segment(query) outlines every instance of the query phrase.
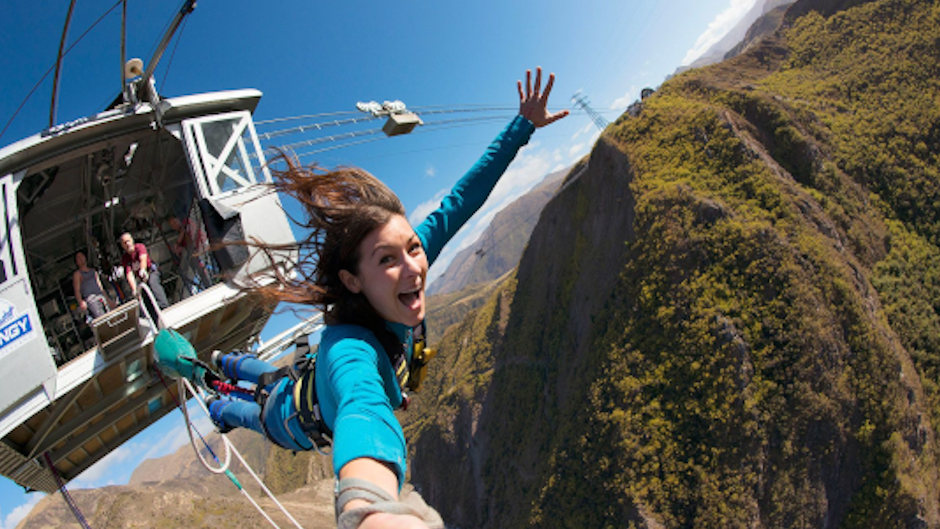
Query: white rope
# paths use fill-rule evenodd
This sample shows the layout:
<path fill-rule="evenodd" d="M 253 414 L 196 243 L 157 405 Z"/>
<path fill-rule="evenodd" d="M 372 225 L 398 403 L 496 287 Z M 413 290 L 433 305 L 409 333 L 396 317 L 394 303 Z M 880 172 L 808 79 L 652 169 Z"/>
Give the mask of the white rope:
<path fill-rule="evenodd" d="M 187 390 L 195 397 L 198 404 L 203 411 L 208 416 L 208 410 L 204 403 L 204 395 L 201 391 L 197 392 L 188 379 L 181 377 L 179 381 L 179 394 L 181 398 L 181 407 L 187 427 L 190 443 L 204 467 L 211 472 L 217 474 L 227 473 L 239 490 L 265 519 L 276 529 L 280 528 L 236 479 L 229 469 L 231 454 L 234 448 L 225 435 L 220 432 L 226 452 L 225 461 L 218 467 L 211 466 L 206 460 L 196 445 L 192 433 L 194 426 L 189 416 L 185 403 L 188 399 L 184 397 Z M 239 460 L 248 468 L 243 459 L 239 455 Z"/>
<path fill-rule="evenodd" d="M 232 449 L 238 459 L 249 473 L 253 477 L 263 490 L 279 508 L 286 517 L 299 529 L 304 529 L 297 521 L 276 498 L 273 494 L 245 461 L 237 450 L 232 445 Z M 221 434 L 226 443 L 231 444 L 231 443 L 225 434 Z"/>
<path fill-rule="evenodd" d="M 260 506 L 244 488 L 245 487 L 240 487 L 240 490 L 243 494 L 256 509 L 271 525 L 277 529 L 281 529 Z"/>
<path fill-rule="evenodd" d="M 226 434 L 219 432 L 225 446 L 225 462 L 218 467 L 212 467 L 197 448 L 192 433 L 193 426 L 185 405 L 181 405 L 191 444 L 203 466 L 212 473 L 220 474 L 229 471 L 230 460 L 233 453 L 243 466 L 264 492 L 275 504 L 286 517 L 299 529 L 304 529 L 274 495 L 245 460 Z M 181 401 L 185 403 L 186 390 L 195 397 L 199 406 L 206 415 L 211 418 L 208 409 L 205 405 L 205 394 L 200 387 L 197 391 L 188 379 L 182 376 L 179 380 L 180 386 L 179 390 Z M 260 506 L 243 487 L 239 485 L 240 490 L 256 508 L 275 528 L 280 528 L 263 510 Z"/>
<path fill-rule="evenodd" d="M 219 474 L 225 473 L 229 468 L 231 457 L 231 449 L 229 445 L 225 443 L 225 455 L 224 462 L 217 467 L 213 467 L 205 458 L 196 445 L 193 435 L 193 424 L 189 416 L 186 404 L 187 389 L 195 398 L 199 406 L 208 417 L 209 412 L 204 403 L 203 395 L 197 391 L 185 376 L 179 379 L 179 392 L 181 404 L 181 409 L 183 413 L 191 445 L 205 468 L 212 473 Z"/>

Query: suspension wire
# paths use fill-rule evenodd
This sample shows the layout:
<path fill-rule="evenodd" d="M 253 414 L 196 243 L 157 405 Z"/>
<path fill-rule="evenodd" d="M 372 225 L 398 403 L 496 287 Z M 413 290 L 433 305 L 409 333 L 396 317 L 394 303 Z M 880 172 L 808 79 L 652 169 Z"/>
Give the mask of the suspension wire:
<path fill-rule="evenodd" d="M 279 122 L 304 119 L 317 118 L 331 116 L 355 114 L 361 114 L 363 111 L 355 110 L 346 110 L 344 111 L 337 111 L 298 115 L 255 121 L 255 127 Z M 461 107 L 456 108 L 460 110 L 451 110 L 452 112 L 465 111 L 476 111 L 486 109 L 496 111 L 505 111 L 517 109 L 514 107 L 497 107 L 490 104 L 466 104 Z M 454 109 L 454 105 L 425 105 L 408 109 L 416 113 L 423 113 L 432 112 L 438 109 Z"/>
<path fill-rule="evenodd" d="M 296 155 L 297 159 L 315 154 L 339 149 L 372 142 L 384 139 L 383 135 L 347 143 L 317 149 Z"/>
<path fill-rule="evenodd" d="M 52 90 L 52 94 L 49 117 L 49 125 L 50 129 L 55 123 L 58 98 L 58 91 L 62 59 L 68 32 L 71 22 L 75 6 L 76 0 L 71 0 L 62 33 L 58 50 Z"/>
<path fill-rule="evenodd" d="M 369 129 L 362 131 L 339 134 L 278 146 L 268 146 L 266 150 L 285 149 L 314 145 L 358 137 L 375 135 L 376 136 L 355 141 L 347 142 L 316 149 L 293 155 L 298 159 L 330 151 L 369 143 L 385 139 L 385 136 L 379 135 L 382 129 Z M 434 121 L 426 123 L 412 131 L 410 136 L 421 132 L 430 132 L 457 128 L 472 124 L 504 120 L 506 116 L 483 116 L 485 117 L 462 118 Z M 311 115 L 308 116 L 322 116 L 334 114 L 350 113 L 348 112 L 336 112 Z M 266 121 L 269 122 L 289 120 L 296 118 L 289 117 Z M 495 109 L 515 110 L 515 107 L 491 107 Z M 587 115 L 576 109 L 571 115 Z M 257 159 L 257 154 L 250 154 L 252 158 Z M 433 127 L 432 131 L 427 127 Z M 425 115 L 430 112 L 424 111 Z"/>
<path fill-rule="evenodd" d="M 46 78 L 56 68 L 53 64 L 39 79 L 26 96 L 0 132 L 0 138 L 6 132 L 16 117 L 28 101 Z M 66 49 L 62 55 L 64 57 L 99 23 L 119 5 L 125 0 L 117 0 L 117 2 L 106 11 L 93 23 L 71 44 Z"/>
<path fill-rule="evenodd" d="M 267 148 L 269 150 L 275 148 L 282 151 L 288 151 L 303 147 L 368 136 L 379 135 L 383 133 L 382 128 L 375 128 L 360 131 L 356 131 L 316 138 Z M 425 124 L 419 131 L 426 131 L 425 127 L 433 127 L 437 130 L 451 128 L 472 122 L 481 122 L 505 119 L 505 116 L 484 116 L 486 117 L 459 118 L 430 122 Z M 361 144 L 384 138 L 380 136 L 376 138 L 371 138 L 366 141 L 347 142 L 325 148 L 310 151 L 297 155 L 298 158 L 318 153 Z"/>
<path fill-rule="evenodd" d="M 382 133 L 382 128 L 376 128 L 359 131 L 356 131 L 332 135 L 277 146 L 281 150 L 292 150 L 298 147 L 302 147 L 314 145 L 322 143 L 327 143 L 352 138 Z"/>
<path fill-rule="evenodd" d="M 285 150 L 335 141 L 343 139 L 353 138 L 368 135 L 382 133 L 383 128 L 376 128 L 331 135 L 282 145 L 277 148 Z M 489 121 L 497 119 L 505 119 L 505 116 L 483 116 L 485 117 L 458 118 L 434 121 L 423 124 L 420 130 L 422 130 L 426 127 L 435 127 L 457 123 L 462 123 L 480 121 Z"/>
<path fill-rule="evenodd" d="M 427 107 L 415 107 L 412 111 L 423 114 L 441 114 L 467 112 L 498 112 L 518 110 L 516 107 L 495 107 L 491 106 L 451 107 L 440 108 L 440 106 L 431 106 Z"/>
<path fill-rule="evenodd" d="M 168 75 L 174 59 L 178 46 L 182 39 L 183 34 L 185 30 L 188 19 L 186 16 L 183 20 L 176 36 L 176 40 L 167 64 L 164 70 L 164 75 L 161 81 L 161 89 L 166 87 Z"/>
<path fill-rule="evenodd" d="M 302 119 L 317 118 L 329 116 L 354 114 L 358 114 L 361 112 L 357 110 L 351 111 L 340 111 L 328 112 L 313 114 L 309 114 L 276 118 L 265 120 L 255 121 L 255 125 L 256 127 L 272 123 Z"/>
<path fill-rule="evenodd" d="M 259 138 L 267 139 L 292 133 L 300 133 L 314 129 L 320 130 L 325 127 L 353 124 L 360 122 L 370 121 L 386 117 L 385 115 L 370 115 L 366 117 L 350 118 L 343 120 L 335 120 L 299 126 L 258 134 Z M 497 111 L 512 111 L 514 107 L 499 107 L 478 105 L 469 107 L 444 107 L 440 106 L 416 107 L 409 110 L 424 115 L 470 112 Z M 255 126 L 276 122 L 334 115 L 342 115 L 359 112 L 357 111 L 341 111 L 327 113 L 288 117 L 256 122 Z"/>
<path fill-rule="evenodd" d="M 124 92 L 126 80 L 124 72 L 124 66 L 126 62 L 126 32 L 127 10 L 127 0 L 121 0 L 122 6 L 121 32 L 120 63 L 120 72 L 121 76 L 120 93 L 123 94 Z"/>
<path fill-rule="evenodd" d="M 272 131 L 267 133 L 258 134 L 259 139 L 267 140 L 276 137 L 294 133 L 302 133 L 311 130 L 321 130 L 329 127 L 340 126 L 376 120 L 378 117 L 372 116 L 351 118 L 343 120 L 336 120 L 325 122 L 316 123 Z"/>
<path fill-rule="evenodd" d="M 378 134 L 382 129 L 371 129 L 364 131 L 341 134 L 278 146 L 268 146 L 266 150 L 286 149 L 293 147 L 300 147 L 370 135 L 377 135 L 374 137 L 320 148 L 293 155 L 298 159 L 329 151 L 350 147 L 381 140 L 386 138 Z M 465 126 L 472 124 L 504 120 L 506 116 L 485 116 L 487 117 L 464 118 L 429 122 L 411 132 L 410 136 L 422 132 L 433 132 L 426 127 L 434 127 L 433 131 L 446 130 Z M 580 115 L 582 112 L 574 111 L 572 115 Z M 249 157 L 256 159 L 257 155 L 253 153 Z M 260 165 L 255 167 L 260 169 Z"/>
<path fill-rule="evenodd" d="M 295 155 L 298 159 L 316 154 L 376 141 L 385 139 L 386 137 L 382 135 L 376 135 L 376 137 L 369 138 L 357 141 L 344 143 L 327 147 L 316 149 Z M 411 135 L 423 132 L 431 132 L 466 126 L 466 123 L 452 124 L 431 130 L 423 128 L 414 130 Z M 505 119 L 504 115 L 499 117 L 476 118 L 472 120 L 481 123 L 500 120 L 501 121 Z M 453 121 L 465 121 L 463 120 L 445 120 L 449 122 Z M 425 126 L 432 125 L 427 123 Z M 434 122 L 436 124 L 443 122 Z"/>

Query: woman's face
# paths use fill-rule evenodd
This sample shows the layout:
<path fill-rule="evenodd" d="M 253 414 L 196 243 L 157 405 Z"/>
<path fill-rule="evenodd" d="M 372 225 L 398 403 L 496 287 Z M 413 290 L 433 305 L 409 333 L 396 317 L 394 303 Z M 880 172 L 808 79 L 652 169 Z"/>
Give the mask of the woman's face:
<path fill-rule="evenodd" d="M 76 265 L 80 268 L 84 267 L 87 263 L 86 257 L 83 252 L 77 252 L 75 255 L 75 259 Z"/>
<path fill-rule="evenodd" d="M 407 220 L 402 215 L 393 215 L 388 222 L 369 233 L 359 244 L 358 274 L 342 269 L 339 275 L 346 288 L 355 293 L 363 293 L 371 305 L 384 320 L 416 327 L 425 317 L 425 282 L 428 269 L 428 260 L 420 241 Z"/>

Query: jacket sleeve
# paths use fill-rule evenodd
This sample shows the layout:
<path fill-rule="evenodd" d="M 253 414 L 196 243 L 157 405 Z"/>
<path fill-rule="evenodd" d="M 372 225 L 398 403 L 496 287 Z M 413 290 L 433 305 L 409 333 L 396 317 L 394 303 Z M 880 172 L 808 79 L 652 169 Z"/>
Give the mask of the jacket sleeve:
<path fill-rule="evenodd" d="M 330 394 L 329 399 L 335 403 L 335 417 L 329 417 L 325 410 L 324 416 L 333 431 L 333 463 L 336 474 L 349 461 L 362 457 L 366 457 L 389 463 L 395 468 L 400 486 L 404 483 L 406 464 L 406 446 L 403 432 L 393 412 L 379 368 L 379 363 L 388 358 L 378 353 L 380 346 L 359 338 L 344 338 L 336 343 L 325 357 L 318 360 L 318 369 L 321 362 L 325 363 L 325 388 Z"/>
<path fill-rule="evenodd" d="M 439 207 L 428 216 L 415 230 L 421 240 L 430 264 L 434 262 L 444 246 L 473 214 L 481 207 L 500 178 L 521 147 L 527 143 L 535 129 L 534 125 L 521 115 L 517 115 L 489 146 L 481 157 L 474 165 L 457 183 L 451 191 L 442 201 Z"/>

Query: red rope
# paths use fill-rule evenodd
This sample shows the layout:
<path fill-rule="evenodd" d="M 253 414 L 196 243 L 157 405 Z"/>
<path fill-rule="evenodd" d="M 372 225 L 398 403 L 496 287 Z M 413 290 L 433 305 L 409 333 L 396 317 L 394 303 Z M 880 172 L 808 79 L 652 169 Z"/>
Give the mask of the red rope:
<path fill-rule="evenodd" d="M 250 389 L 216 380 L 212 382 L 213 387 L 219 392 L 225 394 L 237 393 L 241 393 L 247 395 L 253 395 L 254 391 Z"/>

